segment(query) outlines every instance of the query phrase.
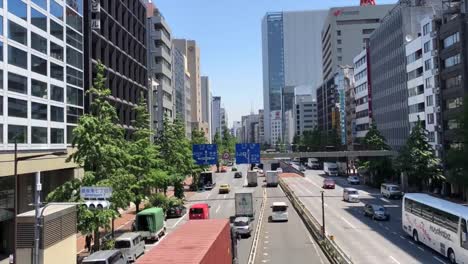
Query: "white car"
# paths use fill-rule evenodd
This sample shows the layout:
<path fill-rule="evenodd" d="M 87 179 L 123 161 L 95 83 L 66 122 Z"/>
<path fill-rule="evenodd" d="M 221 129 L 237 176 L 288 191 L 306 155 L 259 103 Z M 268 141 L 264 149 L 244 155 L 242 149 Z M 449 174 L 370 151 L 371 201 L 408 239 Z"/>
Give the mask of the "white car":
<path fill-rule="evenodd" d="M 358 190 L 357 190 L 353 188 L 344 188 L 343 193 L 343 200 L 349 202 L 359 202 L 359 195 Z"/>
<path fill-rule="evenodd" d="M 285 202 L 273 202 L 272 207 L 271 205 L 272 210 L 271 221 L 275 222 L 276 221 L 288 221 L 288 214 L 287 210 L 288 206 Z"/>
<path fill-rule="evenodd" d="M 360 184 L 360 178 L 357 176 L 349 176 L 347 179 L 348 183 L 351 184 Z"/>

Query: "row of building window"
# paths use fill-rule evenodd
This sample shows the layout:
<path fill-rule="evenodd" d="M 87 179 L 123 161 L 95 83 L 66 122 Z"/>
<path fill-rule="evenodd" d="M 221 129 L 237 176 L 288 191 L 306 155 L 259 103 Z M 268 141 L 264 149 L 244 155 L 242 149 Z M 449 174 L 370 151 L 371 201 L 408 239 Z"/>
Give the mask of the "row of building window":
<path fill-rule="evenodd" d="M 418 60 L 422 57 L 422 52 L 420 49 L 415 52 L 407 56 L 407 64 L 413 63 L 414 62 Z"/>
<path fill-rule="evenodd" d="M 448 68 L 457 65 L 461 62 L 461 58 L 460 54 L 456 54 L 456 55 L 450 57 L 444 60 L 444 64 L 445 68 Z"/>
<path fill-rule="evenodd" d="M 355 92 L 356 94 L 364 91 L 368 91 L 368 87 L 367 82 L 364 83 L 356 87 L 355 88 Z"/>
<path fill-rule="evenodd" d="M 364 109 L 366 110 L 361 110 L 363 111 L 356 112 L 356 118 L 360 118 L 367 117 L 369 116 L 368 111 L 368 109 Z"/>
<path fill-rule="evenodd" d="M 462 83 L 462 77 L 461 75 L 457 75 L 457 76 L 452 77 L 445 80 L 445 88 L 449 89 L 452 88 L 460 86 Z"/>
<path fill-rule="evenodd" d="M 64 129 L 60 128 L 50 128 L 50 130 L 47 127 L 43 127 L 31 126 L 31 144 L 48 144 L 48 137 L 50 132 L 50 144 L 64 144 Z M 8 143 L 12 144 L 16 142 L 20 144 L 28 144 L 28 127 L 20 125 L 7 125 Z M 0 144 L 4 143 L 3 142 L 3 124 L 0 124 Z M 71 142 L 71 137 L 73 126 L 68 127 L 69 132 L 67 131 L 67 137 Z"/>
<path fill-rule="evenodd" d="M 421 67 L 420 67 L 412 71 L 410 71 L 407 75 L 408 81 L 410 81 L 411 80 L 419 77 L 422 76 L 423 72 L 423 68 Z"/>
<path fill-rule="evenodd" d="M 356 69 L 365 64 L 366 64 L 367 60 L 367 57 L 365 56 L 363 57 L 357 61 L 356 62 L 354 68 Z"/>
<path fill-rule="evenodd" d="M 355 81 L 357 81 L 365 77 L 367 77 L 367 69 L 365 69 L 363 70 L 356 74 L 355 74 L 354 78 L 355 76 Z"/>
<path fill-rule="evenodd" d="M 457 32 L 447 37 L 443 40 L 443 47 L 446 48 L 447 48 L 459 42 L 460 40 L 460 36 L 459 32 Z"/>
<path fill-rule="evenodd" d="M 419 86 L 408 89 L 408 96 L 410 97 L 419 95 L 424 93 L 424 87 L 423 85 L 419 85 Z"/>
<path fill-rule="evenodd" d="M 425 110 L 424 101 L 423 103 L 419 103 L 412 105 L 410 105 L 408 109 L 409 109 L 409 113 L 411 114 L 415 113 L 424 112 Z"/>

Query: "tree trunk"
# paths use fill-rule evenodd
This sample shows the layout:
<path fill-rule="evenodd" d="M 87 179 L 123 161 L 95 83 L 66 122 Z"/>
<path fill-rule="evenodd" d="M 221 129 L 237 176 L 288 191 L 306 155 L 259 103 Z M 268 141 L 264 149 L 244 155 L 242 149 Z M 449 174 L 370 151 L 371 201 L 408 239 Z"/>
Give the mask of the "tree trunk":
<path fill-rule="evenodd" d="M 141 200 L 140 199 L 136 199 L 135 203 L 136 209 L 136 213 L 140 212 L 139 211 L 139 206 L 141 202 Z"/>
<path fill-rule="evenodd" d="M 99 251 L 100 247 L 100 235 L 99 228 L 98 228 L 94 230 L 94 243 L 93 247 L 94 251 Z"/>

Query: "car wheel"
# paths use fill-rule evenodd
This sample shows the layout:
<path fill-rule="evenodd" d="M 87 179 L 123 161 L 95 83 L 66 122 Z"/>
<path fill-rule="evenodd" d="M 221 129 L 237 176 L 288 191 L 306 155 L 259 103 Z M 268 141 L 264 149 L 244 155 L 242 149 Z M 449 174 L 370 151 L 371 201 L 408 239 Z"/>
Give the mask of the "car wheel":
<path fill-rule="evenodd" d="M 451 248 L 448 251 L 448 258 L 450 262 L 450 263 L 455 264 L 456 264 L 456 259 L 455 254 Z"/>
<path fill-rule="evenodd" d="M 414 230 L 413 233 L 413 238 L 414 242 L 419 243 L 419 241 L 418 234 L 416 230 Z"/>

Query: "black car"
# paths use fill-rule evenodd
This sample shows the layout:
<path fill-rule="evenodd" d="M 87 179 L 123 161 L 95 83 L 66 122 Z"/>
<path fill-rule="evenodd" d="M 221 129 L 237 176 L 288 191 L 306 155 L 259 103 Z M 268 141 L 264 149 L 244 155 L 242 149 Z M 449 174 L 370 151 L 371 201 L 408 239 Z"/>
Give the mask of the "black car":
<path fill-rule="evenodd" d="M 387 211 L 386 208 L 381 205 L 371 204 L 365 204 L 364 209 L 364 215 L 367 216 L 372 217 L 372 219 L 379 220 L 390 220 L 390 215 Z"/>
<path fill-rule="evenodd" d="M 181 217 L 186 214 L 187 210 L 185 206 L 181 205 L 175 205 L 177 206 L 173 206 L 169 208 L 168 207 L 166 214 L 167 218 L 176 218 Z"/>
<path fill-rule="evenodd" d="M 242 178 L 242 172 L 238 172 L 240 171 L 236 172 L 235 171 L 234 178 Z"/>

